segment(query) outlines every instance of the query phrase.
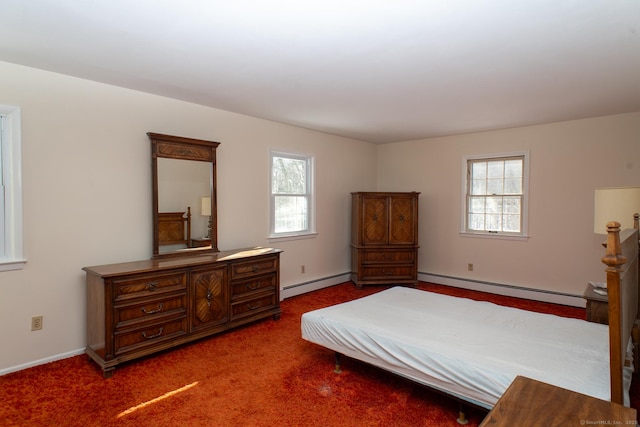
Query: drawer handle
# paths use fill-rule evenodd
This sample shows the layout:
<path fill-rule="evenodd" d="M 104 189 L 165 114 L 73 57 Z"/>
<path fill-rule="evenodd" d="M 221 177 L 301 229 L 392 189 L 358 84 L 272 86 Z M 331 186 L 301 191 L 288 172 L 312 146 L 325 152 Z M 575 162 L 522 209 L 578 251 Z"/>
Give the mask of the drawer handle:
<path fill-rule="evenodd" d="M 393 275 L 393 271 L 383 271 L 383 274 L 386 275 Z"/>
<path fill-rule="evenodd" d="M 247 304 L 247 308 L 250 310 L 255 310 L 261 307 L 260 303 L 255 304 L 257 305 L 251 305 Z"/>
<path fill-rule="evenodd" d="M 158 282 L 154 282 L 156 281 L 152 282 L 149 282 L 146 287 L 147 287 L 147 290 L 151 292 L 155 290 L 157 288 L 158 284 Z"/>
<path fill-rule="evenodd" d="M 206 300 L 207 298 L 207 304 L 209 308 L 211 306 L 211 302 L 213 295 L 211 289 L 207 289 Z"/>
<path fill-rule="evenodd" d="M 251 268 L 251 271 L 254 273 L 258 271 L 259 269 L 259 267 L 255 265 L 254 264 Z"/>
<path fill-rule="evenodd" d="M 150 314 L 154 314 L 159 312 L 162 311 L 163 307 L 163 303 L 159 303 L 157 309 L 147 310 L 144 306 L 141 310 L 143 313 L 148 315 Z"/>
<path fill-rule="evenodd" d="M 246 289 L 250 290 L 254 290 L 259 289 L 260 285 L 259 283 L 253 283 L 251 284 L 247 284 L 245 285 Z"/>
<path fill-rule="evenodd" d="M 142 337 L 146 339 L 151 339 L 156 338 L 162 335 L 163 331 L 163 327 L 160 327 L 159 331 L 157 334 L 151 335 L 147 335 L 146 331 L 143 331 L 142 333 Z"/>

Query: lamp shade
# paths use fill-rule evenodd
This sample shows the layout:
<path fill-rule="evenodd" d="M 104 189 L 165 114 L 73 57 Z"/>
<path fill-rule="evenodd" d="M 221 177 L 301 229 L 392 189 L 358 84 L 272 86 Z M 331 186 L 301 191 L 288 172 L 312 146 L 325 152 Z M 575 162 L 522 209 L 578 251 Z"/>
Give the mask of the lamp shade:
<path fill-rule="evenodd" d="M 594 207 L 594 233 L 601 234 L 606 234 L 606 224 L 611 221 L 615 221 L 621 224 L 621 230 L 629 228 L 633 228 L 633 215 L 640 212 L 640 187 L 620 187 L 618 188 L 604 188 L 595 190 Z"/>
<path fill-rule="evenodd" d="M 210 216 L 211 214 L 211 198 L 209 197 L 202 197 L 201 200 L 201 215 L 206 216 Z"/>

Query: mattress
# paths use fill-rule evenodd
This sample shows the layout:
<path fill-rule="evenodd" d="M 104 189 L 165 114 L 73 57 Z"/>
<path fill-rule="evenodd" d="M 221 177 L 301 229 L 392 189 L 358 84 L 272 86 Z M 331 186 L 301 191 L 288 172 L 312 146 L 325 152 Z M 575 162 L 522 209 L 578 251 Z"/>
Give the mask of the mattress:
<path fill-rule="evenodd" d="M 405 287 L 394 287 L 360 299 L 304 313 L 301 322 L 302 337 L 306 340 L 405 377 L 482 407 L 492 408 L 517 374 L 605 400 L 610 400 L 608 326 L 582 320 L 537 313 L 464 298 L 453 297 Z M 630 384 L 631 373 L 628 371 L 626 383 Z M 628 392 L 625 398 L 628 406 Z"/>

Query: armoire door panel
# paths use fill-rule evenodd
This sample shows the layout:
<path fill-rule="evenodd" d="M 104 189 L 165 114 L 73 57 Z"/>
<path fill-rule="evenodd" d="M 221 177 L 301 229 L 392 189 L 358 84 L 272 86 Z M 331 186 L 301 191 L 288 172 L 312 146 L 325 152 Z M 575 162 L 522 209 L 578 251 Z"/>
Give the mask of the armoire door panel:
<path fill-rule="evenodd" d="M 363 244 L 386 244 L 388 239 L 388 209 L 385 197 L 367 197 L 363 199 Z"/>
<path fill-rule="evenodd" d="M 415 244 L 415 237 L 414 233 L 415 227 L 415 204 L 413 198 L 391 198 L 390 203 L 391 219 L 390 223 L 389 244 Z"/>

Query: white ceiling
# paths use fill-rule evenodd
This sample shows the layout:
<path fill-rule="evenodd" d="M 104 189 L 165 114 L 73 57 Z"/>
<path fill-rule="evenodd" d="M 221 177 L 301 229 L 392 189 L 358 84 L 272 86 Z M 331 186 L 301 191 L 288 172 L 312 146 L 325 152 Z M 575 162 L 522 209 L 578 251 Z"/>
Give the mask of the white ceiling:
<path fill-rule="evenodd" d="M 380 143 L 640 111 L 640 0 L 320 0 L 0 0 L 0 60 L 52 71 L 353 138 Z"/>

